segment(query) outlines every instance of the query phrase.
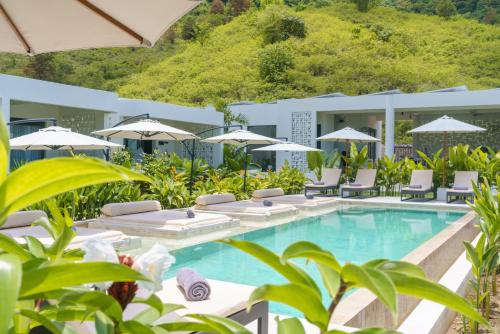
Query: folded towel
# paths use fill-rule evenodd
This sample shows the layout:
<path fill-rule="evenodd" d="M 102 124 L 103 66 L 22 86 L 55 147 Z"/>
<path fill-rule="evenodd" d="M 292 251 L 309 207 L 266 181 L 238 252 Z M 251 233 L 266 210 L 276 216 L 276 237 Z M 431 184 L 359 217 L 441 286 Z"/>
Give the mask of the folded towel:
<path fill-rule="evenodd" d="M 176 275 L 176 279 L 178 284 L 182 289 L 184 293 L 186 300 L 191 301 L 200 301 L 208 299 L 210 295 L 211 290 L 209 285 L 207 281 L 199 274 L 191 268 L 183 268 L 178 271 Z"/>
<path fill-rule="evenodd" d="M 195 218 L 195 214 L 193 210 L 189 209 L 188 209 L 186 213 L 187 213 L 187 217 L 190 218 Z"/>
<path fill-rule="evenodd" d="M 411 189 L 421 189 L 422 187 L 422 185 L 409 185 L 408 187 Z"/>
<path fill-rule="evenodd" d="M 468 190 L 470 189 L 466 186 L 454 186 L 453 189 L 456 190 Z"/>
<path fill-rule="evenodd" d="M 316 185 L 323 185 L 326 184 L 322 181 L 313 181 L 313 184 Z"/>
<path fill-rule="evenodd" d="M 263 205 L 267 207 L 271 207 L 273 205 L 272 201 L 268 200 L 264 200 L 263 203 Z"/>
<path fill-rule="evenodd" d="M 310 200 L 314 199 L 314 195 L 306 195 L 306 197 L 305 195 L 306 199 Z"/>
<path fill-rule="evenodd" d="M 357 187 L 362 186 L 362 184 L 358 183 L 352 183 L 348 184 L 348 186 L 352 186 Z"/>

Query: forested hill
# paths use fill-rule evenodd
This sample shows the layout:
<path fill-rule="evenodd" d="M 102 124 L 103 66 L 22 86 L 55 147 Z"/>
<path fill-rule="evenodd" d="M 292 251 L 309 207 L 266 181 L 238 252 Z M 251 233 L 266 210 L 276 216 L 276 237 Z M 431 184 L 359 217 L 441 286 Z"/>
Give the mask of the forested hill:
<path fill-rule="evenodd" d="M 139 49 L 123 48 L 80 51 L 43 55 L 32 58 L 0 54 L 0 72 L 32 77 L 94 88 L 114 90 L 127 97 L 147 98 L 175 103 L 201 105 L 242 100 L 267 101 L 279 98 L 310 96 L 340 91 L 349 94 L 360 94 L 398 88 L 408 92 L 420 91 L 465 84 L 473 89 L 500 87 L 500 26 L 482 23 L 456 15 L 448 18 L 411 13 L 380 6 L 363 13 L 350 3 L 340 3 L 323 6 L 298 6 L 292 7 L 269 5 L 256 9 L 237 8 L 238 4 L 248 5 L 248 0 L 231 0 L 225 5 L 219 0 L 214 0 L 211 5 L 203 5 L 168 31 L 154 49 Z"/>
<path fill-rule="evenodd" d="M 500 87 L 500 27 L 483 24 L 462 18 L 444 19 L 440 17 L 406 13 L 390 8 L 375 8 L 366 13 L 359 13 L 354 6 L 340 4 L 319 8 L 312 8 L 297 12 L 270 7 L 262 11 L 246 13 L 217 28 L 202 40 L 191 43 L 180 52 L 136 75 L 118 89 L 121 95 L 190 104 L 207 104 L 219 98 L 229 101 L 245 100 L 268 101 L 276 98 L 301 97 L 340 91 L 349 94 L 361 94 L 397 88 L 410 92 L 434 89 L 464 84 L 474 88 Z M 299 28 L 302 20 L 305 26 L 304 32 Z"/>

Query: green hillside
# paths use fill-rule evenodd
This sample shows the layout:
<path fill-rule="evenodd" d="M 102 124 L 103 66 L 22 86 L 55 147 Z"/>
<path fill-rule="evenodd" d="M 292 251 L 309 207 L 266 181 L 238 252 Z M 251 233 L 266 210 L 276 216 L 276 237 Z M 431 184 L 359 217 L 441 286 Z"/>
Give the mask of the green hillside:
<path fill-rule="evenodd" d="M 190 42 L 173 55 L 128 78 L 125 84 L 118 89 L 119 93 L 125 96 L 188 104 L 207 104 L 222 99 L 226 101 L 248 100 L 265 101 L 277 98 L 300 97 L 339 91 L 349 94 L 359 94 L 397 88 L 407 91 L 419 91 L 466 84 L 472 89 L 500 87 L 500 27 L 483 24 L 457 16 L 447 20 L 440 17 L 407 13 L 384 7 L 375 8 L 366 13 L 360 13 L 352 6 L 344 3 L 320 8 L 308 8 L 303 11 L 288 10 L 289 15 L 301 17 L 305 23 L 307 34 L 305 38 L 292 37 L 284 41 L 265 45 L 263 35 L 269 24 L 269 16 L 278 15 L 275 6 L 259 11 L 250 11 L 215 29 L 202 39 Z"/>

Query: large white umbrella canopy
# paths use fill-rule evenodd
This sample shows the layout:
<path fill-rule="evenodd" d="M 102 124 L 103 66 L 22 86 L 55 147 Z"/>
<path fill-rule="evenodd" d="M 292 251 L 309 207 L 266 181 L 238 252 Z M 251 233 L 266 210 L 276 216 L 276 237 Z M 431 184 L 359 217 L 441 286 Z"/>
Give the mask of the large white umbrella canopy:
<path fill-rule="evenodd" d="M 253 133 L 249 131 L 245 130 L 237 130 L 221 135 L 212 137 L 202 140 L 202 142 L 218 144 L 243 145 L 268 145 L 277 143 L 281 143 L 282 141 L 275 138 L 272 138 Z M 243 189 L 246 193 L 247 163 L 247 157 L 248 152 L 246 151 L 244 171 L 244 184 Z"/>
<path fill-rule="evenodd" d="M 123 146 L 121 145 L 96 138 L 73 132 L 69 129 L 56 126 L 52 126 L 50 127 L 41 129 L 36 132 L 10 139 L 10 148 L 16 150 L 97 150 L 111 148 L 118 148 Z"/>
<path fill-rule="evenodd" d="M 301 152 L 322 151 L 321 149 L 313 148 L 308 146 L 302 145 L 286 141 L 288 142 L 284 142 L 254 149 L 251 151 L 265 151 L 286 152 Z"/>
<path fill-rule="evenodd" d="M 317 138 L 315 139 L 322 141 L 338 141 L 359 142 L 376 142 L 380 141 L 379 139 L 368 135 L 359 131 L 353 129 L 349 127 L 344 128 L 333 132 Z"/>
<path fill-rule="evenodd" d="M 353 129 L 350 127 L 345 127 L 345 128 L 333 132 L 317 138 L 315 139 L 322 141 L 337 141 L 346 143 L 346 175 L 348 172 L 348 166 L 349 150 L 350 142 L 376 142 L 380 141 L 379 139 L 368 135 L 361 132 Z"/>
<path fill-rule="evenodd" d="M 275 138 L 272 138 L 257 134 L 251 132 L 246 130 L 237 130 L 221 135 L 212 137 L 202 140 L 202 142 L 218 144 L 243 145 L 268 145 L 277 143 L 281 143 L 282 141 Z"/>
<path fill-rule="evenodd" d="M 133 123 L 121 125 L 111 128 L 95 131 L 94 130 L 93 134 L 106 137 L 115 138 L 122 138 L 140 140 L 180 141 L 199 138 L 195 134 L 170 126 L 163 124 L 158 121 L 149 119 L 145 119 Z"/>
<path fill-rule="evenodd" d="M 486 131 L 486 129 L 469 124 L 455 119 L 446 115 L 442 116 L 442 117 L 418 127 L 407 132 L 414 134 L 423 133 L 427 133 L 431 134 L 436 133 L 443 133 L 443 157 L 446 161 L 447 153 L 447 149 L 448 133 L 457 133 L 480 132 Z M 446 162 L 443 169 L 441 186 L 446 188 Z"/>
<path fill-rule="evenodd" d="M 418 127 L 407 132 L 410 133 L 456 133 L 479 132 L 486 131 L 486 129 L 466 123 L 445 115 L 442 117 Z"/>
<path fill-rule="evenodd" d="M 18 53 L 31 55 L 48 52 L 90 48 L 128 46 L 152 46 L 168 28 L 180 18 L 200 3 L 199 1 L 183 0 L 0 0 L 0 35 L 2 40 L 0 44 L 0 52 Z"/>

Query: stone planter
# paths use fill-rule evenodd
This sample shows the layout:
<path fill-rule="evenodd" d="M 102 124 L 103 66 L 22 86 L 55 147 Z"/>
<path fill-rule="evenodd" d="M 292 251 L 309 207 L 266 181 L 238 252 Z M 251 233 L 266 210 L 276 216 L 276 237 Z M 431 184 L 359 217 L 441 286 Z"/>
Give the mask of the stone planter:
<path fill-rule="evenodd" d="M 439 187 L 437 190 L 437 195 L 436 199 L 439 201 L 446 201 L 446 196 L 447 188 L 443 188 Z"/>

